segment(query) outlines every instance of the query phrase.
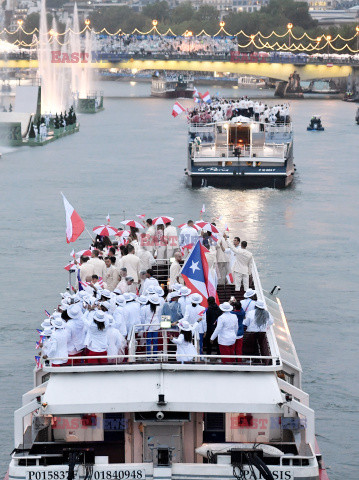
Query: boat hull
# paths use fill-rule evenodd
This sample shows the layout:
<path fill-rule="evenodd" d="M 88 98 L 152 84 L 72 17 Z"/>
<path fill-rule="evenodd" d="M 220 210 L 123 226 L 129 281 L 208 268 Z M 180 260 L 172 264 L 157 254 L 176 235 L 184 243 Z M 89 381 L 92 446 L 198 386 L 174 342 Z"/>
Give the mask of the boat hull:
<path fill-rule="evenodd" d="M 292 184 L 294 178 L 293 173 L 289 174 L 270 174 L 242 175 L 230 174 L 226 175 L 220 174 L 192 174 L 188 174 L 188 182 L 190 186 L 196 188 L 208 186 L 219 188 L 271 188 L 282 189 L 288 187 Z"/>
<path fill-rule="evenodd" d="M 161 92 L 151 91 L 151 95 L 152 97 L 165 98 L 192 98 L 193 96 L 194 90 L 177 90 L 173 91 L 167 91 Z"/>

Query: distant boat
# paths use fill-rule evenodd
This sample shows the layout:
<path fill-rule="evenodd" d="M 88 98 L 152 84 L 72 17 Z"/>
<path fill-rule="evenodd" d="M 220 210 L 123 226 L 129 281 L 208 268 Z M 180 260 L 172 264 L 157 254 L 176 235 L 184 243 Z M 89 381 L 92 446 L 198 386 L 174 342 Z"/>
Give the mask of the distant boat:
<path fill-rule="evenodd" d="M 324 131 L 324 127 L 322 125 L 321 121 L 321 117 L 317 115 L 316 115 L 311 118 L 309 126 L 307 127 L 307 131 Z"/>
<path fill-rule="evenodd" d="M 238 78 L 238 86 L 244 88 L 256 89 L 259 88 L 264 88 L 266 87 L 266 83 L 265 79 L 253 76 L 251 76 L 245 75 Z"/>
<path fill-rule="evenodd" d="M 172 98 L 192 98 L 194 93 L 194 81 L 192 76 L 185 75 L 181 74 L 178 75 L 174 74 L 168 74 L 165 72 L 155 72 L 152 77 L 151 92 L 151 96 L 157 97 Z"/>

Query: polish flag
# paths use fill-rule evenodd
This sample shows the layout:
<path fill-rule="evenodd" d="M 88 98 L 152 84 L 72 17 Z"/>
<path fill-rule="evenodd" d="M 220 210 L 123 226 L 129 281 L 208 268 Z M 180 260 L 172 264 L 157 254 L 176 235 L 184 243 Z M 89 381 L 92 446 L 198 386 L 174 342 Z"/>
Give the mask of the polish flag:
<path fill-rule="evenodd" d="M 147 216 L 144 214 L 139 214 L 141 215 L 136 215 L 138 218 L 143 219 Z"/>
<path fill-rule="evenodd" d="M 228 284 L 232 284 L 234 283 L 233 274 L 231 273 L 226 276 L 226 277 Z"/>
<path fill-rule="evenodd" d="M 227 224 L 225 224 L 225 231 L 228 232 L 229 232 L 229 228 Z"/>
<path fill-rule="evenodd" d="M 204 203 L 200 212 L 200 214 L 206 213 L 205 212 L 205 205 Z"/>
<path fill-rule="evenodd" d="M 75 263 L 73 262 L 71 263 L 70 263 L 64 267 L 65 270 L 69 271 L 75 267 Z"/>
<path fill-rule="evenodd" d="M 110 224 L 110 216 L 108 212 L 108 215 L 106 217 L 107 223 Z"/>
<path fill-rule="evenodd" d="M 179 102 L 175 102 L 174 107 L 173 105 L 172 115 L 174 118 L 181 114 L 185 111 L 185 109 Z"/>
<path fill-rule="evenodd" d="M 65 209 L 66 217 L 66 237 L 67 243 L 74 242 L 81 234 L 85 230 L 85 225 L 83 221 L 79 215 L 65 197 L 61 191 L 63 199 Z"/>
<path fill-rule="evenodd" d="M 210 103 L 211 102 L 211 98 L 208 90 L 207 92 L 206 92 L 202 95 L 201 96 L 202 100 L 206 103 Z"/>
<path fill-rule="evenodd" d="M 74 258 L 75 260 L 76 256 L 75 258 L 75 253 L 74 249 L 73 249 L 70 254 L 70 256 Z"/>

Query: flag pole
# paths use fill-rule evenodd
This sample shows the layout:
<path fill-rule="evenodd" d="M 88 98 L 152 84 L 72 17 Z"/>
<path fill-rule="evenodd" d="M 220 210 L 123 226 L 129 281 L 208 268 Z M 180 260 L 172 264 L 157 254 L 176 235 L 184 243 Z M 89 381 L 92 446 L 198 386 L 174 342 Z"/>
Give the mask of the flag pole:
<path fill-rule="evenodd" d="M 91 234 L 85 225 L 85 229 L 88 234 L 93 242 L 95 241 Z"/>

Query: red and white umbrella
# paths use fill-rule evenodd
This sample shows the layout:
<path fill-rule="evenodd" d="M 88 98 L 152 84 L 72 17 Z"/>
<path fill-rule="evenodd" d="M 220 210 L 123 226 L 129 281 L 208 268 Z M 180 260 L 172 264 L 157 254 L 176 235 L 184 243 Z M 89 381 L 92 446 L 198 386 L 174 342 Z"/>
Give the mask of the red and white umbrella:
<path fill-rule="evenodd" d="M 173 219 L 172 217 L 164 216 L 158 216 L 160 217 L 155 217 L 152 222 L 154 226 L 155 225 L 160 225 L 160 224 L 164 225 L 173 221 Z"/>
<path fill-rule="evenodd" d="M 187 223 L 185 223 L 177 226 L 179 227 L 177 228 L 181 229 L 187 226 Z M 193 228 L 197 229 L 195 230 L 200 230 L 200 227 L 195 223 L 194 225 L 193 223 Z M 204 223 L 206 223 L 205 221 Z"/>
<path fill-rule="evenodd" d="M 116 233 L 116 236 L 122 238 L 127 238 L 130 234 L 130 232 L 126 230 L 121 230 Z"/>
<path fill-rule="evenodd" d="M 200 222 L 196 222 L 196 225 L 202 229 L 202 230 L 210 232 L 214 234 L 218 234 L 219 232 L 219 231 L 216 226 L 213 225 L 207 222 L 199 221 Z"/>
<path fill-rule="evenodd" d="M 94 227 L 93 230 L 97 235 L 106 236 L 115 236 L 118 230 L 116 228 L 112 227 L 109 225 L 99 225 L 101 226 Z"/>
<path fill-rule="evenodd" d="M 135 220 L 125 220 L 121 222 L 124 225 L 131 227 L 137 228 L 141 229 L 140 228 L 144 229 L 144 226 Z"/>
<path fill-rule="evenodd" d="M 80 257 L 82 256 L 87 257 L 91 257 L 92 251 L 89 249 L 85 250 L 82 250 L 78 252 L 75 253 L 76 257 Z"/>

